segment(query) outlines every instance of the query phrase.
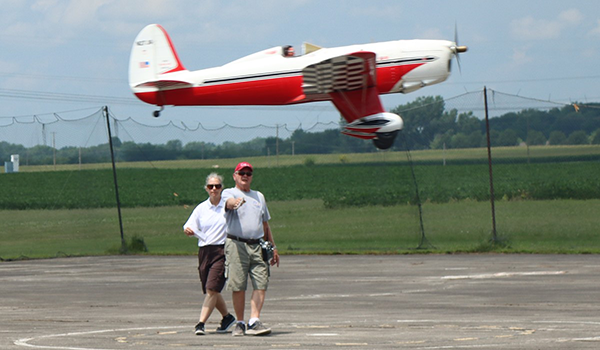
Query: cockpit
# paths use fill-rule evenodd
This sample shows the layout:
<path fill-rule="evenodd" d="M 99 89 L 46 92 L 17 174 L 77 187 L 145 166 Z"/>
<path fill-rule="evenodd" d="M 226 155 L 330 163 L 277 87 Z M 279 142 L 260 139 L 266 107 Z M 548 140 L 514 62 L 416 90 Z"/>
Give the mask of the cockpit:
<path fill-rule="evenodd" d="M 319 46 L 304 42 L 302 46 L 302 54 L 300 55 L 305 55 L 321 49 L 321 47 Z M 288 57 L 299 57 L 296 54 L 294 47 L 290 45 L 286 45 L 281 47 L 282 49 L 282 56 L 287 58 Z"/>

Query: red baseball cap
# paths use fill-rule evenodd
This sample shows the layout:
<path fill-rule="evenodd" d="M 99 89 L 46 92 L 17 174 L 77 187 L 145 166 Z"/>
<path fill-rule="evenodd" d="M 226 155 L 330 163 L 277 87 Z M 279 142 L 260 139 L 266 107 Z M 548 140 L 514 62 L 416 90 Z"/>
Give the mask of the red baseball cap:
<path fill-rule="evenodd" d="M 249 169 L 253 171 L 253 168 L 251 164 L 247 162 L 241 162 L 236 166 L 235 171 L 236 172 L 243 169 L 244 168 L 251 168 Z"/>

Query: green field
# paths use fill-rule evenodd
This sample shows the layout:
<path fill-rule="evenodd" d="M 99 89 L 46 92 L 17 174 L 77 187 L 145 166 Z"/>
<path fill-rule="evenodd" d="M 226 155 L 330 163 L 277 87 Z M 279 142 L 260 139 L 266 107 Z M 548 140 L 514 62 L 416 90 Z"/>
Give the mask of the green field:
<path fill-rule="evenodd" d="M 237 163 L 243 160 L 251 162 L 256 168 L 270 168 L 284 166 L 304 165 L 309 159 L 314 161 L 316 165 L 327 164 L 356 164 L 390 162 L 407 163 L 407 152 L 377 151 L 372 153 L 309 155 L 289 155 L 257 157 L 238 159 L 234 158 L 228 159 L 182 160 L 151 162 L 124 162 L 118 163 L 118 168 L 144 168 L 177 169 L 233 169 Z M 600 145 L 580 145 L 578 146 L 542 146 L 520 147 L 493 147 L 492 156 L 495 162 L 526 162 L 530 160 L 539 161 L 570 160 L 577 159 L 588 160 L 592 159 L 600 161 Z M 476 148 L 472 149 L 422 150 L 409 152 L 414 163 L 428 163 L 442 165 L 445 160 L 447 165 L 458 163 L 462 164 L 466 161 L 472 162 L 487 163 L 487 148 Z M 95 164 L 80 164 L 27 166 L 21 162 L 20 172 L 43 172 L 70 170 L 111 169 L 111 163 Z"/>
<path fill-rule="evenodd" d="M 281 201 L 313 199 L 322 199 L 326 208 L 373 205 L 397 205 L 417 202 L 415 186 L 412 175 L 412 168 L 404 164 L 387 162 L 364 164 L 329 164 L 309 166 L 300 165 L 274 168 L 256 168 L 253 188 L 262 191 L 269 200 Z M 0 209 L 80 209 L 116 207 L 112 170 L 108 169 L 93 170 L 19 173 L 3 175 L 0 190 Z M 494 165 L 494 182 L 495 194 L 498 199 L 513 200 L 587 199 L 600 199 L 600 179 L 597 175 L 600 168 L 597 162 L 584 162 L 500 164 Z M 123 207 L 148 207 L 196 204 L 205 194 L 202 188 L 205 176 L 213 169 L 187 169 L 119 168 L 118 175 L 120 200 Z M 467 164 L 463 165 L 415 165 L 414 172 L 421 202 L 444 203 L 469 199 L 480 201 L 488 200 L 490 195 L 488 166 L 484 164 Z M 233 186 L 233 181 L 228 173 L 232 170 L 224 172 L 226 186 Z"/>
<path fill-rule="evenodd" d="M 504 202 L 497 202 L 497 238 L 503 243 L 495 247 L 490 244 L 492 225 L 489 203 L 469 201 L 443 204 L 424 204 L 423 209 L 424 225 L 426 242 L 422 243 L 417 209 L 413 206 L 366 207 L 324 210 L 322 201 L 316 200 L 270 202 L 271 222 L 277 244 L 283 254 L 393 254 L 483 252 L 491 251 L 510 253 L 600 253 L 600 241 L 597 234 L 598 223 L 597 210 L 600 200 L 578 201 L 573 200 Z M 116 209 L 79 210 L 66 210 L 0 211 L 3 230 L 0 234 L 0 258 L 5 259 L 114 254 L 119 251 L 121 241 Z M 197 241 L 184 235 L 181 228 L 192 209 L 180 207 L 134 208 L 123 210 L 125 240 L 129 241 L 134 236 L 143 237 L 150 254 L 195 254 Z"/>
<path fill-rule="evenodd" d="M 494 176 L 497 231 L 493 243 L 488 167 L 479 150 L 462 150 L 446 158 L 447 166 L 441 165 L 442 151 L 413 152 L 414 168 L 422 204 L 424 237 L 420 229 L 419 214 L 410 166 L 404 161 L 389 158 L 401 155 L 383 152 L 370 155 L 378 158 L 358 163 L 354 155 L 320 156 L 296 156 L 294 164 L 275 166 L 272 159 L 249 159 L 256 167 L 254 187 L 266 195 L 273 219 L 271 223 L 282 254 L 387 254 L 480 252 L 533 253 L 600 253 L 597 231 L 600 221 L 596 210 L 600 206 L 599 146 L 591 147 L 540 147 L 533 159 L 522 157 L 523 148 L 493 150 L 501 155 L 494 166 Z M 112 175 L 109 164 L 83 170 L 37 171 L 26 166 L 21 174 L 0 174 L 0 260 L 61 256 L 114 254 L 119 252 L 121 242 Z M 222 165 L 201 167 L 189 161 L 136 164 L 118 164 L 119 191 L 121 196 L 125 241 L 141 236 L 151 254 L 195 254 L 196 241 L 185 236 L 180 229 L 195 204 L 207 197 L 201 187 L 207 173 L 216 170 L 225 175 L 227 187 L 233 185 L 230 174 L 237 160 L 224 160 Z M 541 155 L 548 148 L 554 149 L 553 153 Z"/>

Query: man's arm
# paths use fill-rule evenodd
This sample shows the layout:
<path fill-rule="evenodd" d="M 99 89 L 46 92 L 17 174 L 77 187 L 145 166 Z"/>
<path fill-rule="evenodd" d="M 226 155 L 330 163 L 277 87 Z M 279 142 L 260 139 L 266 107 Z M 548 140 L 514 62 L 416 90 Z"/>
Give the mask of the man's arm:
<path fill-rule="evenodd" d="M 228 210 L 237 210 L 245 201 L 243 197 L 238 198 L 230 197 L 232 198 L 228 198 L 225 203 L 225 209 Z"/>
<path fill-rule="evenodd" d="M 278 252 L 274 240 L 268 221 L 263 221 L 264 237 L 265 240 L 271 242 L 274 248 L 273 254 L 273 258 L 271 264 L 271 265 L 275 265 L 276 264 L 278 268 L 280 260 Z"/>
<path fill-rule="evenodd" d="M 243 197 L 237 198 L 234 195 L 235 192 L 233 188 L 231 189 L 225 189 L 222 193 L 222 198 L 225 202 L 225 209 L 226 211 L 235 210 L 240 207 L 244 200 Z"/>

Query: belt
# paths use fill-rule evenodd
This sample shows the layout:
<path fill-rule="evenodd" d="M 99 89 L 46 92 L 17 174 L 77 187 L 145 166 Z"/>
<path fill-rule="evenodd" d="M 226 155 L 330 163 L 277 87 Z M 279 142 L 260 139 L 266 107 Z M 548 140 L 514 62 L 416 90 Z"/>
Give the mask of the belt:
<path fill-rule="evenodd" d="M 241 237 L 229 234 L 227 234 L 227 238 L 238 241 L 243 242 L 250 245 L 260 243 L 260 240 L 258 239 L 249 239 L 241 238 Z"/>

